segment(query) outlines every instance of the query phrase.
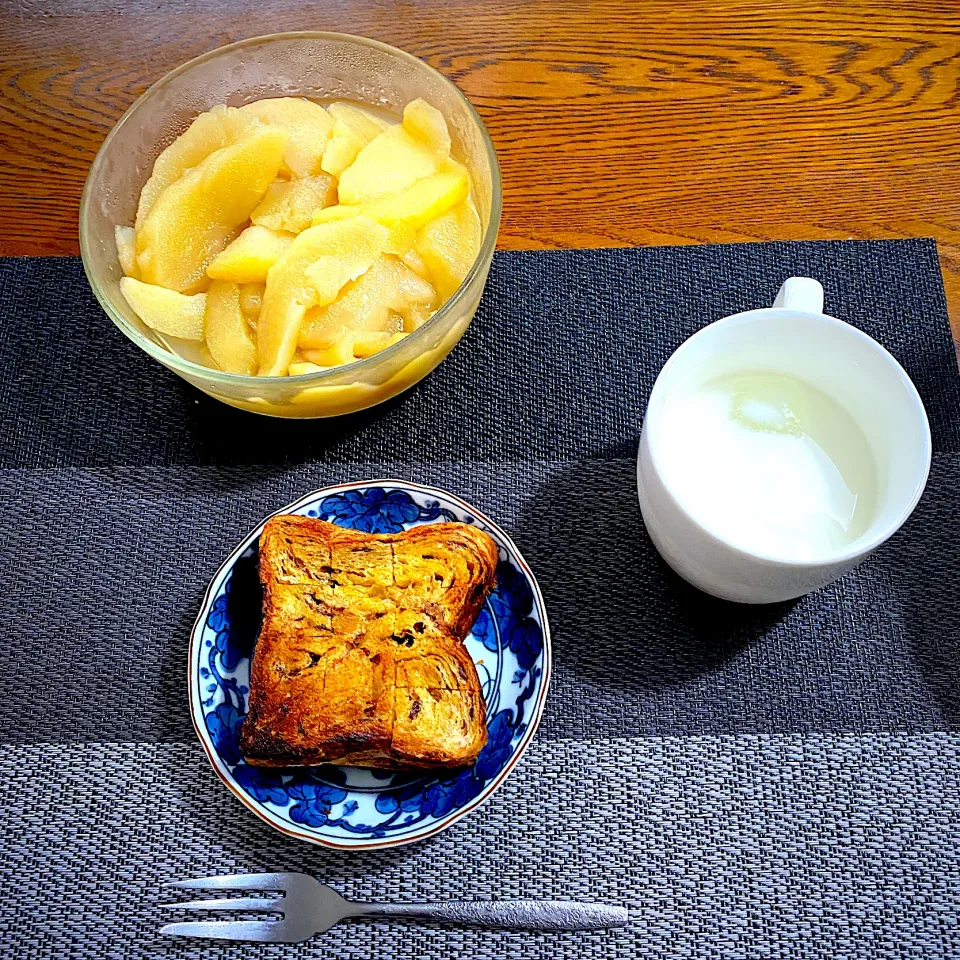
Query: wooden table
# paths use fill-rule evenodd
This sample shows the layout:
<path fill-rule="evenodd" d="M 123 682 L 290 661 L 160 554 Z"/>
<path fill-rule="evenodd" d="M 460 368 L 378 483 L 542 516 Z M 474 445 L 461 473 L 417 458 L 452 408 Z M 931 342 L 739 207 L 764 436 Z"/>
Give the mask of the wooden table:
<path fill-rule="evenodd" d="M 174 65 L 214 47 L 256 34 L 299 29 L 327 29 L 368 35 L 410 50 L 450 76 L 475 103 L 489 126 L 502 163 L 505 195 L 500 244 L 503 248 L 726 242 L 774 239 L 936 237 L 956 336 L 960 339 L 960 7 L 957 0 L 713 0 L 416 0 L 331 0 L 305 5 L 272 0 L 16 0 L 8 0 L 0 25 L 3 95 L 0 101 L 0 253 L 11 255 L 76 254 L 78 200 L 88 167 L 106 133 L 136 96 Z"/>

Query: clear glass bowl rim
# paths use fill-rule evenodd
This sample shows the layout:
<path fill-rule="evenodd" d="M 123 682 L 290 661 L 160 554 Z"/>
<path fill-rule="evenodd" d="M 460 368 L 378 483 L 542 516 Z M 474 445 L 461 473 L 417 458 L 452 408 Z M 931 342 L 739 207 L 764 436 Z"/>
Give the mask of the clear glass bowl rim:
<path fill-rule="evenodd" d="M 424 338 L 453 311 L 469 291 L 477 274 L 486 269 L 495 248 L 502 208 L 502 192 L 500 168 L 491 138 L 476 108 L 450 79 L 424 61 L 403 50 L 372 39 L 343 33 L 320 31 L 294 31 L 257 36 L 221 46 L 182 63 L 153 84 L 127 109 L 106 137 L 91 165 L 81 197 L 79 217 L 79 237 L 82 263 L 89 283 L 103 310 L 125 335 L 152 357 L 177 371 L 210 383 L 235 386 L 254 384 L 288 384 L 315 385 L 331 380 L 341 382 L 346 372 L 361 377 L 401 350 L 409 351 L 412 343 Z M 319 39 L 348 42 L 372 47 L 403 58 L 436 75 L 464 104 L 478 126 L 491 171 L 491 208 L 478 255 L 459 288 L 428 321 L 401 341 L 365 359 L 324 371 L 272 377 L 227 373 L 187 360 L 151 341 L 130 325 L 115 309 L 88 265 L 86 229 L 86 207 L 92 200 L 92 184 L 115 136 L 122 126 L 151 94 L 197 64 L 217 57 L 226 51 L 261 44 L 267 40 Z"/>

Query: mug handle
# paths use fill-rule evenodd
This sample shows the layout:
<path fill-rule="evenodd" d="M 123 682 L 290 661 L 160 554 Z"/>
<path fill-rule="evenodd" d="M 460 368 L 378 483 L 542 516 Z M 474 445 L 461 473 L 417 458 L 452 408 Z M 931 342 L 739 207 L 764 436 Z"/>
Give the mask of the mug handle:
<path fill-rule="evenodd" d="M 803 312 L 819 314 L 823 312 L 824 298 L 823 286 L 815 279 L 804 277 L 793 277 L 786 280 L 781 287 L 772 306 Z"/>

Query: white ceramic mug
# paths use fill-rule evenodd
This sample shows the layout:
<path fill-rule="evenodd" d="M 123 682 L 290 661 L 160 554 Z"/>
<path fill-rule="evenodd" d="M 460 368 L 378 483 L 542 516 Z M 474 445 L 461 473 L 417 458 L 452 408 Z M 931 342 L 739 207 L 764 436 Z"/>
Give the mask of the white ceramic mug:
<path fill-rule="evenodd" d="M 823 313 L 823 289 L 817 281 L 807 278 L 791 278 L 783 285 L 772 308 L 754 310 L 730 316 L 709 324 L 682 344 L 664 366 L 653 387 L 642 428 L 638 460 L 638 493 L 647 531 L 664 559 L 679 575 L 703 591 L 725 599 L 749 603 L 767 603 L 795 598 L 834 581 L 861 561 L 897 531 L 913 511 L 924 488 L 930 468 L 931 440 L 928 421 L 917 390 L 899 363 L 874 340 L 856 328 Z M 831 397 L 856 421 L 870 446 L 878 471 L 878 500 L 872 519 L 864 533 L 849 545 L 814 560 L 785 560 L 763 555 L 732 544 L 693 518 L 672 492 L 661 469 L 663 444 L 684 442 L 682 438 L 661 430 L 665 400 L 672 388 L 686 378 L 708 370 L 712 376 L 757 371 L 780 373 L 800 379 Z"/>

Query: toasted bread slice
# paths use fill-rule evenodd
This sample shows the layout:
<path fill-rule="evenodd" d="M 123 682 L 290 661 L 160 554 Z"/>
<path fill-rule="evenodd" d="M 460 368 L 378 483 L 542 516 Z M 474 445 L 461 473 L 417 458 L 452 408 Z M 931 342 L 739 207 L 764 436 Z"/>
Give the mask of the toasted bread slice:
<path fill-rule="evenodd" d="M 241 731 L 241 752 L 249 764 L 265 766 L 307 766 L 326 763 L 380 767 L 455 767 L 472 764 L 487 740 L 485 709 L 477 671 L 463 641 L 496 581 L 497 547 L 488 535 L 467 524 L 446 523 L 423 526 L 390 535 L 365 534 L 312 518 L 284 515 L 269 519 L 260 538 L 260 578 L 264 588 L 263 622 L 251 669 L 249 710 Z"/>

